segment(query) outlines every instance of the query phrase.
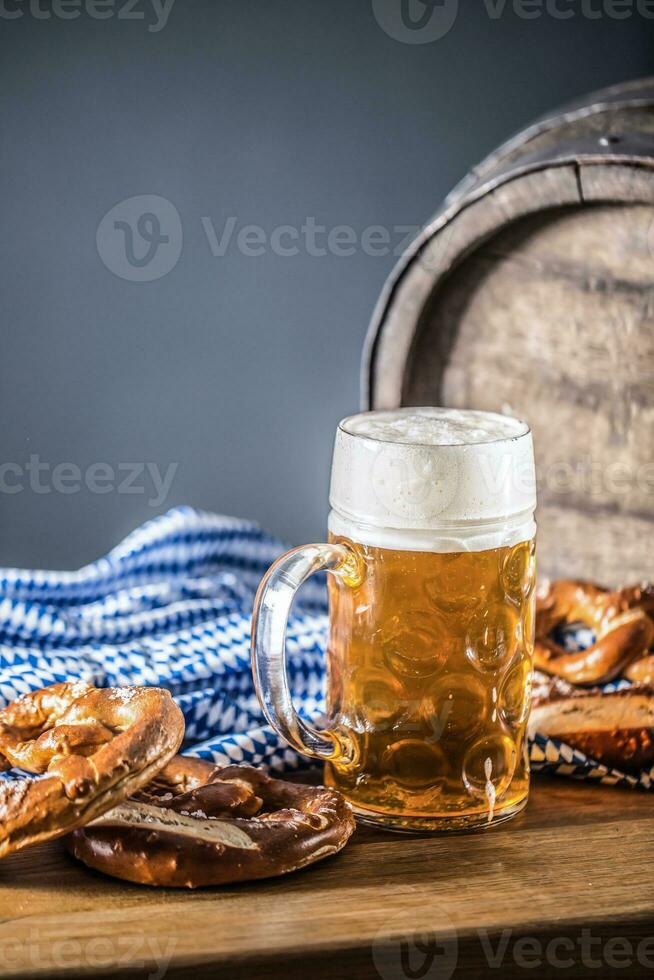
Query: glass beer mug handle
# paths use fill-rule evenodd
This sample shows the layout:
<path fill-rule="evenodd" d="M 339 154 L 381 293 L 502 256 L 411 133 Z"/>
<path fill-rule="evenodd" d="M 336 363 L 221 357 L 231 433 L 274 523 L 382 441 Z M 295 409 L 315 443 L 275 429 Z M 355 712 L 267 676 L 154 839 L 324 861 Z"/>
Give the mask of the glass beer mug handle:
<path fill-rule="evenodd" d="M 325 570 L 337 576 L 350 585 L 360 582 L 359 560 L 355 552 L 343 544 L 314 544 L 297 548 L 284 555 L 273 564 L 262 580 L 255 599 L 252 626 L 252 668 L 257 692 L 265 715 L 270 724 L 298 751 L 313 758 L 344 764 L 352 760 L 353 746 L 345 733 L 337 730 L 316 730 L 301 719 L 294 708 L 288 682 L 286 667 L 286 629 L 291 606 L 297 591 L 305 580 L 318 571 Z"/>

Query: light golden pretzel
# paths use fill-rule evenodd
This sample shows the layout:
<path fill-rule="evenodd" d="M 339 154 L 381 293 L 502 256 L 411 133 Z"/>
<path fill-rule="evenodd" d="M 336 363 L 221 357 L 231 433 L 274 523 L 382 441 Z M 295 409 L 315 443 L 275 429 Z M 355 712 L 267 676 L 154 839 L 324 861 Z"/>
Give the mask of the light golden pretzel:
<path fill-rule="evenodd" d="M 26 846 L 64 834 L 100 815 L 148 783 L 179 749 L 184 733 L 183 715 L 168 692 L 162 689 L 133 687 L 97 689 L 83 682 L 60 684 L 21 697 L 0 711 L 0 755 L 3 769 L 18 766 L 43 777 L 0 782 L 0 857 Z"/>
<path fill-rule="evenodd" d="M 347 803 L 336 790 L 273 779 L 259 770 L 247 766 L 215 767 L 211 762 L 177 756 L 149 785 L 126 804 L 116 807 L 91 825 L 76 830 L 66 841 L 70 853 L 88 865 L 107 874 L 143 884 L 193 888 L 285 874 L 338 852 L 347 842 L 355 828 L 354 817 Z"/>
<path fill-rule="evenodd" d="M 566 743 L 597 761 L 620 771 L 637 772 L 650 769 L 654 763 L 654 689 L 644 686 L 613 691 L 577 689 L 567 690 L 557 678 L 550 689 L 549 696 L 540 696 L 532 708 L 528 728 L 530 735 L 541 734 Z"/>
<path fill-rule="evenodd" d="M 629 680 L 636 684 L 650 686 L 654 687 L 654 655 L 650 654 L 635 661 L 626 668 L 623 675 Z"/>
<path fill-rule="evenodd" d="M 536 632 L 533 664 L 539 669 L 564 678 L 574 684 L 587 685 L 603 683 L 616 677 L 633 663 L 645 655 L 654 642 L 654 623 L 645 610 L 651 608 L 654 601 L 654 594 L 649 586 L 642 586 L 611 592 L 585 582 L 563 580 L 547 584 L 538 590 L 536 601 Z M 581 622 L 596 631 L 596 641 L 585 650 L 570 653 L 550 638 L 550 633 L 557 626 Z"/>
<path fill-rule="evenodd" d="M 654 585 L 650 583 L 644 582 L 635 586 L 627 587 L 610 594 L 621 611 L 634 608 L 638 608 L 647 613 L 650 617 L 654 617 Z"/>

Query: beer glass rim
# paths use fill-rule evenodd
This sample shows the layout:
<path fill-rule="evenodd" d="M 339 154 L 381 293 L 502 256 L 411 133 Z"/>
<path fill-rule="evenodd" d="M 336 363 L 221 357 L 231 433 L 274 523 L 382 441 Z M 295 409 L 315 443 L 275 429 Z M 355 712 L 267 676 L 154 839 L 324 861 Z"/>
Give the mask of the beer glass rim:
<path fill-rule="evenodd" d="M 440 406 L 421 405 L 423 406 L 404 406 L 394 409 L 375 409 L 351 414 L 341 419 L 338 424 L 338 430 L 351 438 L 365 440 L 380 445 L 415 447 L 442 452 L 448 450 L 460 450 L 465 447 L 472 449 L 489 445 L 516 442 L 531 435 L 531 428 L 526 420 L 511 415 L 482 410 L 449 408 Z M 424 413 L 428 418 L 428 412 L 433 412 L 434 416 L 455 413 L 469 417 L 482 416 L 516 424 L 517 429 L 515 433 L 468 443 L 463 442 L 445 443 L 421 442 L 420 440 L 386 439 L 367 433 L 354 431 L 347 424 L 367 416 L 388 417 Z"/>

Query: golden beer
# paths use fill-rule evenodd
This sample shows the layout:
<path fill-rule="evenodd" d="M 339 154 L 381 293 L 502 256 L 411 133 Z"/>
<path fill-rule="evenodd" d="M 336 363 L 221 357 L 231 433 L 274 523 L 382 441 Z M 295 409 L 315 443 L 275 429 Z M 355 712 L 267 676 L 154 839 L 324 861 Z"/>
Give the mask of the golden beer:
<path fill-rule="evenodd" d="M 363 580 L 354 588 L 334 576 L 329 580 L 330 626 L 328 653 L 328 715 L 336 719 L 356 746 L 353 763 L 343 766 L 327 764 L 327 782 L 348 797 L 359 816 L 395 826 L 456 829 L 496 822 L 517 812 L 527 800 L 529 780 L 525 730 L 529 707 L 533 635 L 534 548 L 532 541 L 476 553 L 425 553 L 377 548 L 346 541 L 359 557 Z"/>
<path fill-rule="evenodd" d="M 338 427 L 332 468 L 328 543 L 300 547 L 279 559 L 264 577 L 255 602 L 253 625 L 253 671 L 262 708 L 273 727 L 301 752 L 326 762 L 326 782 L 342 791 L 360 820 L 397 830 L 446 831 L 488 827 L 517 814 L 527 802 L 529 786 L 526 727 L 530 699 L 534 625 L 535 529 L 535 476 L 532 438 L 527 423 L 492 413 L 431 408 L 412 408 L 359 414 L 343 420 Z M 309 576 L 322 569 L 329 572 L 329 624 L 326 696 L 328 728 L 319 730 L 295 712 L 285 668 L 285 628 L 296 591 Z"/>

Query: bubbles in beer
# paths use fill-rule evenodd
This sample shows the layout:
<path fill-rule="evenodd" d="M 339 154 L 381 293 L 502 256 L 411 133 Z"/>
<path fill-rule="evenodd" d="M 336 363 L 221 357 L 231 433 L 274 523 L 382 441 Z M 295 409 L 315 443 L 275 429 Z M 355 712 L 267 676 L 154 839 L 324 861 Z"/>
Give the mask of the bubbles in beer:
<path fill-rule="evenodd" d="M 528 714 L 531 694 L 531 664 L 526 660 L 521 660 L 509 670 L 501 688 L 499 698 L 499 708 L 502 719 L 510 728 L 521 725 L 525 722 Z"/>
<path fill-rule="evenodd" d="M 426 579 L 424 585 L 425 592 L 429 601 L 444 614 L 471 613 L 483 603 L 486 595 L 486 585 L 481 577 L 475 584 L 470 581 L 465 560 L 461 561 L 464 553 L 455 553 L 442 556 L 438 575 Z M 449 629 L 455 629 L 462 622 L 457 620 L 448 622 Z"/>
<path fill-rule="evenodd" d="M 535 575 L 535 550 L 533 542 L 522 542 L 513 547 L 504 558 L 501 574 L 501 582 L 507 596 L 514 602 L 519 605 L 528 597 L 533 586 Z"/>
<path fill-rule="evenodd" d="M 499 800 L 508 788 L 516 768 L 517 756 L 516 746 L 513 740 L 503 733 L 496 733 L 476 740 L 465 754 L 463 765 L 463 781 L 469 793 L 474 796 L 488 798 L 488 783 L 491 782 L 495 790 L 496 799 Z"/>
<path fill-rule="evenodd" d="M 535 601 L 527 601 L 523 609 L 523 635 L 525 643 L 531 648 L 533 647 L 535 630 Z"/>
<path fill-rule="evenodd" d="M 486 706 L 486 693 L 481 680 L 468 674 L 447 674 L 432 687 L 427 703 L 427 721 L 433 732 L 433 739 L 467 739 L 476 734 L 484 722 L 487 711 Z"/>
<path fill-rule="evenodd" d="M 453 645 L 453 640 L 445 627 L 437 631 L 435 617 L 418 610 L 409 610 L 403 615 L 392 616 L 383 634 L 383 654 L 386 664 L 393 673 L 409 678 L 427 677 L 432 675 L 442 668 Z"/>
<path fill-rule="evenodd" d="M 447 761 L 443 751 L 439 746 L 417 739 L 406 738 L 391 745 L 384 751 L 381 760 L 381 766 L 384 773 L 405 789 L 412 791 L 423 791 L 427 789 L 435 793 L 442 789 L 447 771 Z"/>
<path fill-rule="evenodd" d="M 504 575 L 506 569 L 521 568 L 516 577 L 534 574 L 527 544 L 520 551 L 507 546 L 482 552 L 416 552 L 359 545 L 366 568 L 365 583 L 350 589 L 330 581 L 331 608 L 329 709 L 333 709 L 358 745 L 357 765 L 344 770 L 328 766 L 327 781 L 341 789 L 361 814 L 387 815 L 394 821 L 433 819 L 445 827 L 487 824 L 492 803 L 494 821 L 524 801 L 528 787 L 528 768 L 523 755 L 532 648 L 529 618 L 533 602 L 532 589 L 520 587 L 518 602 L 509 595 Z M 365 616 L 356 612 L 365 604 Z"/>
<path fill-rule="evenodd" d="M 505 603 L 499 602 L 487 606 L 474 616 L 469 625 L 466 637 L 466 654 L 471 663 L 483 672 L 495 672 L 504 669 L 511 660 L 522 635 L 522 628 L 520 620 L 514 609 Z"/>
<path fill-rule="evenodd" d="M 401 684 L 387 672 L 359 668 L 352 680 L 353 685 L 358 694 L 357 703 L 353 709 L 358 729 L 365 731 L 382 731 L 391 729 L 406 713 L 409 708 L 406 703 L 406 698 Z"/>

